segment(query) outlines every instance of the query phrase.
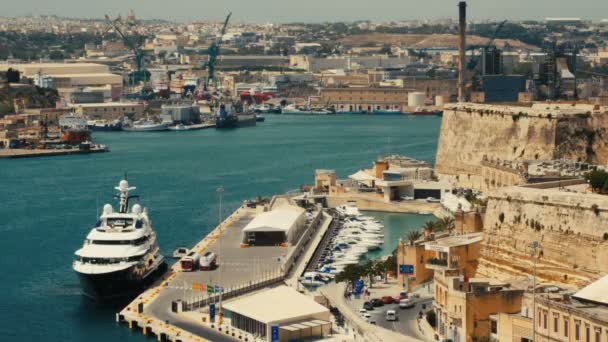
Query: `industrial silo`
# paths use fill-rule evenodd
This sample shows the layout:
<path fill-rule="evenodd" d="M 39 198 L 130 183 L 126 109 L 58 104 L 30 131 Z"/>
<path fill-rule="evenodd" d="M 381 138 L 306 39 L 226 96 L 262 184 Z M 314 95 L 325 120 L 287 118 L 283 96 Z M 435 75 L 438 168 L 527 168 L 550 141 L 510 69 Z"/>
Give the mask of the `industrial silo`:
<path fill-rule="evenodd" d="M 411 107 L 423 107 L 425 106 L 426 94 L 423 92 L 412 92 L 408 94 L 408 106 Z"/>

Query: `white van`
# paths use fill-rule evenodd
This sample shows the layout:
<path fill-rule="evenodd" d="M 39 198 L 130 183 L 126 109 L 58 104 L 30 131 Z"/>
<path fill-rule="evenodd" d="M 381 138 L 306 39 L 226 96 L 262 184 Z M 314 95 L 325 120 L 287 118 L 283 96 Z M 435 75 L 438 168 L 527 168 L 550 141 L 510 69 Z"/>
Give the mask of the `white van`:
<path fill-rule="evenodd" d="M 397 321 L 398 319 L 398 317 L 395 310 L 388 310 L 386 313 L 386 321 Z"/>

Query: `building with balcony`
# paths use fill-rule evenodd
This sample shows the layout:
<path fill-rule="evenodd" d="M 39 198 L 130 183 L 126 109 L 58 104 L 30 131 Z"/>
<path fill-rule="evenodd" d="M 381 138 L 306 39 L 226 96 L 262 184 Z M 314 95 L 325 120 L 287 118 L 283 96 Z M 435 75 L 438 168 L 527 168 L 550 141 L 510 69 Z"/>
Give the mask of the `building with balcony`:
<path fill-rule="evenodd" d="M 413 242 L 400 241 L 397 250 L 397 260 L 399 265 L 407 265 L 407 267 L 401 267 L 398 273 L 399 283 L 410 288 L 420 284 L 432 278 L 434 274 L 446 274 L 446 273 L 471 277 L 475 275 L 477 264 L 477 260 L 480 254 L 480 248 L 483 237 L 481 232 L 461 235 L 451 235 L 445 234 L 441 236 L 436 236 L 434 241 L 427 241 L 421 240 Z M 406 269 L 412 270 L 410 272 L 400 272 Z"/>
<path fill-rule="evenodd" d="M 436 315 L 436 332 L 440 339 L 449 339 L 455 342 L 472 342 L 490 338 L 492 330 L 492 324 L 491 316 L 502 313 L 520 313 L 524 290 L 510 288 L 510 284 L 488 279 L 474 278 L 458 275 L 458 271 L 451 269 L 440 272 L 436 271 L 434 277 L 435 295 L 434 308 Z"/>
<path fill-rule="evenodd" d="M 536 290 L 536 297 L 535 304 L 532 291 L 525 294 L 521 311 L 513 314 L 501 313 L 491 317 L 491 337 L 499 341 L 574 342 L 602 342 L 608 340 L 608 275 L 578 291 L 564 290 L 556 286 L 539 286 Z"/>

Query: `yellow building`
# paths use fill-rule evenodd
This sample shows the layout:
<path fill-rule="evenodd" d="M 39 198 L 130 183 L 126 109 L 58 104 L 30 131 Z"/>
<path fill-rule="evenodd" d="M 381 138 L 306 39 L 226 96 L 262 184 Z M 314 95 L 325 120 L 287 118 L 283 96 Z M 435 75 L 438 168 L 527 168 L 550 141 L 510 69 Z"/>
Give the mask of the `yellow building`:
<path fill-rule="evenodd" d="M 495 327 L 492 337 L 502 342 L 518 342 L 522 341 L 551 342 L 603 342 L 608 341 L 608 276 L 606 276 L 573 294 L 566 291 L 560 291 L 556 286 L 551 286 L 537 289 L 535 304 L 532 293 L 527 293 L 521 312 L 513 314 L 499 314 L 493 317 Z M 531 312 L 535 313 L 533 318 Z"/>
<path fill-rule="evenodd" d="M 330 188 L 336 186 L 336 175 L 335 170 L 327 170 L 319 169 L 315 171 L 315 192 L 329 192 Z"/>
<path fill-rule="evenodd" d="M 480 254 L 480 248 L 483 238 L 482 233 L 473 233 L 462 235 L 451 235 L 439 236 L 435 241 L 426 241 L 420 240 L 412 243 L 408 241 L 400 241 L 397 250 L 397 260 L 399 265 L 409 265 L 413 266 L 413 271 L 409 274 L 398 272 L 398 277 L 400 284 L 410 289 L 432 278 L 434 273 L 448 271 L 455 275 L 466 275 L 468 278 L 474 276 L 477 265 L 477 260 Z"/>
<path fill-rule="evenodd" d="M 450 339 L 455 342 L 469 342 L 478 341 L 483 338 L 490 338 L 492 327 L 491 315 L 502 313 L 515 313 L 520 312 L 524 290 L 511 289 L 508 283 L 497 282 L 487 279 L 469 278 L 462 276 L 458 276 L 454 269 L 444 271 L 436 271 L 434 276 L 435 296 L 434 307 L 436 315 L 436 332 L 440 339 Z"/>

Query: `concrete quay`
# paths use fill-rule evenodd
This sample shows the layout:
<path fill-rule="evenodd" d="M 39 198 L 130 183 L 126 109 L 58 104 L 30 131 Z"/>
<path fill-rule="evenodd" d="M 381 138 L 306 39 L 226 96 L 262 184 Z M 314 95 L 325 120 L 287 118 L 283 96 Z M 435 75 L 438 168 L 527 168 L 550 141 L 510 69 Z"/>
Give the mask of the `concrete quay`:
<path fill-rule="evenodd" d="M 91 147 L 91 150 L 69 149 L 4 149 L 0 149 L 0 158 L 29 158 L 36 157 L 57 156 L 64 155 L 83 154 L 98 153 L 109 152 L 109 149 L 105 147 Z"/>
<path fill-rule="evenodd" d="M 285 280 L 288 284 L 297 286 L 297 280 L 303 271 L 323 232 L 328 227 L 332 217 L 319 211 L 296 244 L 285 247 L 273 246 L 244 248 L 240 247 L 242 230 L 255 216 L 257 210 L 242 206 L 191 249 L 200 253 L 212 251 L 218 254 L 218 268 L 211 271 L 182 272 L 179 263 L 174 264 L 170 270 L 155 284 L 123 309 L 116 317 L 118 322 L 126 322 L 130 328 L 140 328 L 144 335 L 152 334 L 160 341 L 238 341 L 240 335 L 244 341 L 253 341 L 255 337 L 245 334 L 232 336 L 226 334 L 226 326 L 221 333 L 222 325 L 208 323 L 208 315 L 204 309 L 210 302 L 219 302 L 218 295 L 204 293 L 200 291 L 192 291 L 192 282 L 223 286 L 224 292 L 222 300 L 226 300 L 279 284 Z M 288 199 L 276 196 L 270 204 L 283 203 Z M 175 309 L 176 303 L 181 308 Z"/>

